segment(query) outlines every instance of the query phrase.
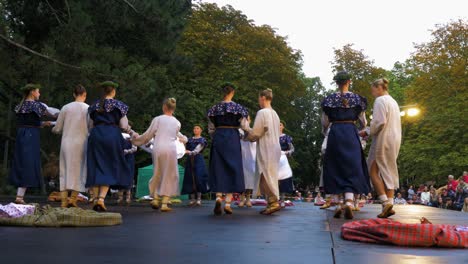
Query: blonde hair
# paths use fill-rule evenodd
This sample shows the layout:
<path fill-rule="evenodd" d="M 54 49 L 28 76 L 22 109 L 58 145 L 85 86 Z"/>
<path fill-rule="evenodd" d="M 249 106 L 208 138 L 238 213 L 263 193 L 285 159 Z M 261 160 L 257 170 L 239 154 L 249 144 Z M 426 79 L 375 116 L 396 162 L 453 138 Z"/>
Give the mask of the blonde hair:
<path fill-rule="evenodd" d="M 168 98 L 164 100 L 163 104 L 168 110 L 173 111 L 176 109 L 176 99 L 174 98 Z"/>
<path fill-rule="evenodd" d="M 388 91 L 388 89 L 389 81 L 385 78 L 381 78 L 376 80 L 372 83 L 373 88 L 374 87 L 382 86 L 383 89 L 387 91 Z"/>
<path fill-rule="evenodd" d="M 272 89 L 268 89 L 270 88 L 266 89 L 260 92 L 259 95 L 261 97 L 265 97 L 266 99 L 271 101 L 273 98 L 273 94 Z"/>

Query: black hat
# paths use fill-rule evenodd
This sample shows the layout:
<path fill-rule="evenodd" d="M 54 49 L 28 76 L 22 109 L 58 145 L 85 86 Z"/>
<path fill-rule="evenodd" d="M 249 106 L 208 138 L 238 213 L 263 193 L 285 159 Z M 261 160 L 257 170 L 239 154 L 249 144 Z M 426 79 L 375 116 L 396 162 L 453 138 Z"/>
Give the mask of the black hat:
<path fill-rule="evenodd" d="M 99 87 L 103 88 L 104 87 L 109 87 L 118 88 L 119 86 L 118 84 L 112 81 L 106 81 L 99 83 Z"/>
<path fill-rule="evenodd" d="M 23 87 L 22 86 L 21 91 L 29 93 L 31 91 L 37 89 L 41 89 L 41 85 L 39 84 L 38 84 L 29 83 L 27 84 Z"/>
<path fill-rule="evenodd" d="M 336 81 L 346 81 L 351 80 L 352 77 L 351 74 L 346 71 L 342 71 L 338 72 L 334 77 L 333 80 Z"/>

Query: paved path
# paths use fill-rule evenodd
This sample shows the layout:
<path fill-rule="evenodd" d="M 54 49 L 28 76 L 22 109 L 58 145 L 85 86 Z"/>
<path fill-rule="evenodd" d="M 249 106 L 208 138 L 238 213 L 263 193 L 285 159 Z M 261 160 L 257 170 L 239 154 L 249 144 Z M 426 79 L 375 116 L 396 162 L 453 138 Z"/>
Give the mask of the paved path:
<path fill-rule="evenodd" d="M 235 215 L 218 217 L 211 216 L 212 202 L 199 208 L 176 207 L 175 212 L 164 214 L 157 212 L 146 206 L 138 205 L 130 207 L 108 207 L 113 211 L 121 212 L 125 221 L 122 225 L 113 227 L 91 228 L 30 228 L 0 227 L 0 263 L 80 263 L 84 264 L 97 263 L 259 263 L 387 263 L 468 263 L 468 250 L 414 249 L 356 243 L 342 240 L 339 233 L 339 229 L 344 220 L 332 219 L 332 211 L 319 209 L 311 204 L 299 203 L 294 207 L 290 207 L 273 216 L 263 216 L 258 214 L 259 208 L 235 209 Z M 417 222 L 419 215 L 424 215 L 435 223 L 444 222 L 454 224 L 468 223 L 468 214 L 416 206 L 397 207 L 399 215 L 395 219 Z M 374 217 L 379 206 L 367 206 L 356 218 Z"/>

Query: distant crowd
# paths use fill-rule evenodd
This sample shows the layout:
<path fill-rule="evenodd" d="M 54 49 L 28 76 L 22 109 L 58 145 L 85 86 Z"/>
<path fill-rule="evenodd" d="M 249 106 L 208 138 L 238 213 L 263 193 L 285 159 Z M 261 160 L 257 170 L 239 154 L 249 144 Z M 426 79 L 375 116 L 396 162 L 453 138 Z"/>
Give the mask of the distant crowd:
<path fill-rule="evenodd" d="M 429 206 L 444 209 L 468 212 L 468 172 L 465 171 L 462 176 L 457 179 L 452 175 L 448 176 L 447 184 L 444 185 L 437 188 L 433 185 L 422 184 L 417 187 L 411 185 L 408 187 L 402 187 L 396 191 L 396 195 L 394 203 L 402 205 L 410 204 Z M 321 194 L 319 188 L 311 188 L 305 191 L 296 191 L 295 195 L 291 199 L 296 201 L 311 202 L 317 205 L 321 205 L 325 203 L 325 200 Z M 367 196 L 363 195 L 360 196 L 360 203 L 373 203 L 375 199 L 373 195 L 370 192 Z M 306 195 L 302 195 L 303 192 Z"/>

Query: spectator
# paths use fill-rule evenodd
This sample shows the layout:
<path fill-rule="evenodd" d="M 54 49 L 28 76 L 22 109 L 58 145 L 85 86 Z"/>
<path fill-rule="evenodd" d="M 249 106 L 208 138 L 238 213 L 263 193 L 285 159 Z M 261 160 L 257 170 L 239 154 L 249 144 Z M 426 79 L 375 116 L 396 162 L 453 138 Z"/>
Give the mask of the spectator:
<path fill-rule="evenodd" d="M 296 196 L 294 197 L 295 201 L 299 201 L 302 202 L 303 200 L 302 193 L 298 191 L 296 191 Z"/>
<path fill-rule="evenodd" d="M 394 204 L 399 204 L 406 205 L 407 203 L 405 199 L 403 197 L 402 199 L 402 194 L 400 193 L 398 193 L 396 198 L 394 200 Z"/>
<path fill-rule="evenodd" d="M 448 190 L 446 189 L 445 188 L 440 196 L 443 200 L 444 202 L 450 197 L 448 193 Z"/>
<path fill-rule="evenodd" d="M 467 212 L 468 214 L 468 198 L 467 196 L 464 200 L 464 204 L 462 210 L 460 211 L 464 212 Z"/>
<path fill-rule="evenodd" d="M 438 205 L 438 200 L 439 196 L 438 196 L 436 191 L 433 187 L 430 192 L 430 201 L 428 205 L 433 207 L 437 207 Z"/>
<path fill-rule="evenodd" d="M 317 196 L 315 198 L 314 203 L 319 205 L 320 204 L 324 204 L 325 202 L 325 201 L 319 192 L 318 194 L 317 192 Z"/>
<path fill-rule="evenodd" d="M 426 186 L 421 193 L 421 204 L 426 205 L 428 205 L 430 202 L 430 192 L 428 191 L 428 187 Z"/>
<path fill-rule="evenodd" d="M 425 188 L 425 185 L 423 184 L 421 184 L 418 189 L 417 192 L 417 194 L 419 197 L 424 190 Z"/>
<path fill-rule="evenodd" d="M 411 200 L 408 199 L 407 202 L 409 204 L 421 204 L 421 201 L 417 195 L 413 195 Z"/>
<path fill-rule="evenodd" d="M 457 191 L 454 202 L 454 206 L 456 210 L 460 211 L 462 208 L 463 207 L 465 198 L 468 197 L 468 188 L 464 188 L 464 184 L 459 184 L 457 188 Z"/>
<path fill-rule="evenodd" d="M 313 194 L 309 191 L 308 190 L 307 196 L 305 200 L 307 202 L 312 202 L 313 200 Z"/>
<path fill-rule="evenodd" d="M 415 192 L 412 185 L 411 185 L 408 190 L 408 200 L 413 200 L 413 196 L 415 196 Z"/>
<path fill-rule="evenodd" d="M 446 202 L 445 203 L 444 209 L 452 210 L 456 210 L 455 206 L 452 199 L 451 198 L 447 198 Z"/>
<path fill-rule="evenodd" d="M 455 197 L 455 196 L 457 189 L 458 182 L 455 180 L 453 175 L 449 175 L 448 178 L 447 188 L 449 196 L 451 197 Z"/>
<path fill-rule="evenodd" d="M 440 197 L 439 195 L 437 205 L 436 207 L 443 209 L 445 208 L 444 200 L 441 195 Z"/>
<path fill-rule="evenodd" d="M 468 172 L 466 171 L 464 171 L 463 174 L 462 178 L 464 183 L 467 184 L 468 184 Z"/>

